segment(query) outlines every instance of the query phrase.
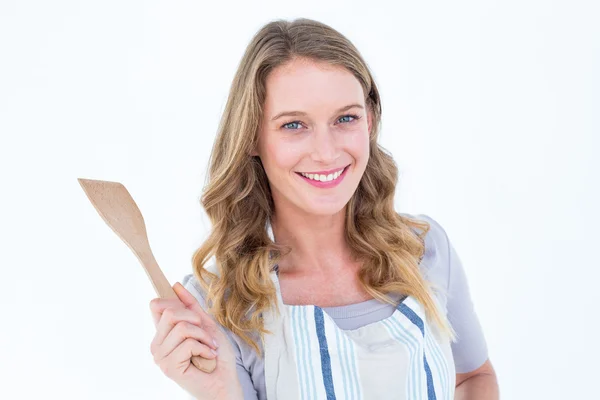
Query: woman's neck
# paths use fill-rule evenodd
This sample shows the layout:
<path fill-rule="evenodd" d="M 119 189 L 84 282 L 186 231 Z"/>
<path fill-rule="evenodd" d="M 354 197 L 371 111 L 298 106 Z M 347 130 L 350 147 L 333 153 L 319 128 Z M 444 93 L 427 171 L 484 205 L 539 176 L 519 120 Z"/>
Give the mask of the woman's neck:
<path fill-rule="evenodd" d="M 286 271 L 286 273 L 303 274 L 317 271 L 330 272 L 343 268 L 352 262 L 350 249 L 345 238 L 345 209 L 331 216 L 300 215 L 289 212 L 278 212 L 271 220 L 271 225 L 275 241 L 279 244 L 290 246 L 292 251 L 281 259 L 279 263 L 280 271 Z"/>

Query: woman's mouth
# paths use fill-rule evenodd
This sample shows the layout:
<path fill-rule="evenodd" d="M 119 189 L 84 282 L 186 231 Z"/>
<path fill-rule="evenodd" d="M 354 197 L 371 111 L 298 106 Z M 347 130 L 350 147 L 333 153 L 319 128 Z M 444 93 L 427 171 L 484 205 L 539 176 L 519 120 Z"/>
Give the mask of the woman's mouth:
<path fill-rule="evenodd" d="M 337 186 L 341 182 L 345 176 L 349 166 L 348 164 L 346 167 L 336 170 L 331 171 L 327 171 L 327 173 L 309 173 L 297 172 L 295 173 L 305 181 L 316 187 L 323 188 L 329 188 Z"/>

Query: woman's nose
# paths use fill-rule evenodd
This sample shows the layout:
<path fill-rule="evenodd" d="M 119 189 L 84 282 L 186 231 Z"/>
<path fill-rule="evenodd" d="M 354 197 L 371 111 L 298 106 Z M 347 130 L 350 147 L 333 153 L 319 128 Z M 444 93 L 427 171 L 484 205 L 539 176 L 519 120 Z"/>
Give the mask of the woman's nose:
<path fill-rule="evenodd" d="M 332 164 L 338 157 L 339 153 L 337 141 L 334 132 L 326 128 L 319 128 L 314 131 L 313 142 L 312 156 L 315 161 L 318 161 L 324 164 Z"/>

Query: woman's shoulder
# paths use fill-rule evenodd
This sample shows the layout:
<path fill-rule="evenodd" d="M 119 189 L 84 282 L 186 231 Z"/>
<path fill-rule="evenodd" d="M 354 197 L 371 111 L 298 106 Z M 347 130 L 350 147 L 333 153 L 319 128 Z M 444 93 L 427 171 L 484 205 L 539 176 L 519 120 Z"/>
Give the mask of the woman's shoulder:
<path fill-rule="evenodd" d="M 426 242 L 425 244 L 427 249 L 437 246 L 441 245 L 442 247 L 446 244 L 447 240 L 447 235 L 445 230 L 442 226 L 438 221 L 427 214 L 421 214 L 399 213 L 402 217 L 406 217 L 412 220 L 416 220 L 429 223 L 429 229 L 426 234 L 425 238 Z M 416 232 L 420 233 L 423 231 L 415 227 L 410 227 Z"/>
<path fill-rule="evenodd" d="M 441 255 L 445 255 L 443 250 L 447 250 L 448 246 L 448 237 L 446 232 L 442 225 L 434 218 L 427 214 L 422 214 L 399 213 L 402 216 L 414 220 L 423 221 L 429 223 L 429 229 L 425 236 L 425 240 L 426 256 Z M 420 233 L 423 231 L 419 229 L 411 227 L 415 232 Z"/>

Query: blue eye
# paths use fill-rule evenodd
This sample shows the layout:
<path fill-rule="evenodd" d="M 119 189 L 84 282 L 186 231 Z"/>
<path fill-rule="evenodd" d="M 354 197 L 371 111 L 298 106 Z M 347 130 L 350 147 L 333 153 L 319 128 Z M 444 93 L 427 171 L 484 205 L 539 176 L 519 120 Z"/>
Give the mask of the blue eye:
<path fill-rule="evenodd" d="M 300 124 L 300 122 L 298 121 L 294 121 L 287 123 L 283 125 L 282 124 L 282 128 L 287 129 L 296 130 L 299 128 L 286 128 L 286 126 L 296 124 Z"/>
<path fill-rule="evenodd" d="M 353 122 L 359 119 L 357 115 L 349 114 L 347 115 L 345 115 L 341 117 L 340 118 L 338 121 L 344 118 L 351 117 L 349 118 L 354 118 L 350 121 L 346 121 L 349 123 Z"/>

